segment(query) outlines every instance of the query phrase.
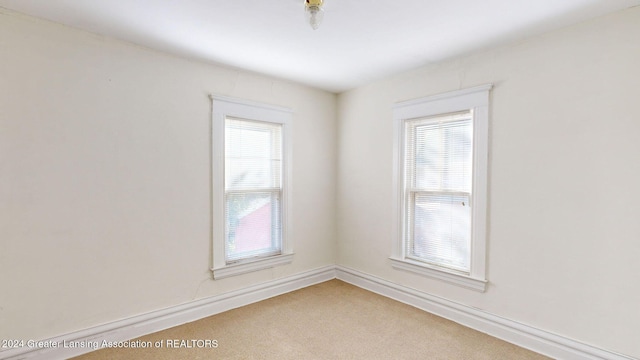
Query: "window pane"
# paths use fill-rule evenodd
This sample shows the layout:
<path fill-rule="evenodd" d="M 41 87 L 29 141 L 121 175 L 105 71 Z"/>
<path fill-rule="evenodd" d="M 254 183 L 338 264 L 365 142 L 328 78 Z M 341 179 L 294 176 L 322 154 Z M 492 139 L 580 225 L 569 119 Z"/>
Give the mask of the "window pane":
<path fill-rule="evenodd" d="M 407 248 L 407 256 L 418 260 L 453 269 L 468 272 L 470 267 L 471 209 L 468 202 L 472 189 L 473 153 L 473 132 L 472 111 L 461 112 L 411 120 L 406 122 L 406 156 L 405 163 L 408 212 L 406 220 Z"/>
<path fill-rule="evenodd" d="M 278 124 L 234 118 L 225 118 L 225 207 L 226 234 L 225 257 L 227 262 L 252 257 L 279 254 L 281 250 L 281 209 L 280 200 L 282 188 L 281 178 L 282 170 L 282 125 Z"/>
<path fill-rule="evenodd" d="M 225 130 L 225 189 L 281 188 L 281 169 L 282 155 L 281 146 L 282 142 L 281 138 L 282 126 L 278 124 L 266 123 L 237 119 L 227 118 Z"/>
<path fill-rule="evenodd" d="M 416 151 L 415 159 L 416 163 L 415 183 L 416 188 L 428 189 L 457 190 L 470 192 L 471 188 L 472 154 L 472 129 L 470 121 L 452 122 L 451 123 L 422 125 L 416 127 L 415 147 Z"/>
<path fill-rule="evenodd" d="M 413 225 L 413 241 L 409 243 L 409 249 L 408 253 L 412 257 L 438 265 L 469 272 L 470 254 L 470 222 L 471 211 L 468 200 L 468 196 L 450 195 L 433 195 L 416 193 L 413 205 L 414 220 Z"/>
<path fill-rule="evenodd" d="M 279 192 L 254 192 L 252 193 L 227 193 L 226 198 L 226 237 L 227 241 L 226 248 L 226 260 L 234 260 L 249 257 L 275 254 L 280 252 L 281 227 L 280 220 L 280 197 Z"/>

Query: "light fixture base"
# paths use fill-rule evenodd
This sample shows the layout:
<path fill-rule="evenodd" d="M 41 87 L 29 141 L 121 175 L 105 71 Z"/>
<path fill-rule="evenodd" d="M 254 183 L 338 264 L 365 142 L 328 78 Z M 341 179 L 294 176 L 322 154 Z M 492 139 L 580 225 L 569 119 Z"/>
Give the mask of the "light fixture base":
<path fill-rule="evenodd" d="M 319 27 L 322 20 L 324 16 L 324 11 L 322 7 L 324 0 L 304 0 L 305 4 L 305 13 L 308 21 L 311 27 L 315 30 Z"/>

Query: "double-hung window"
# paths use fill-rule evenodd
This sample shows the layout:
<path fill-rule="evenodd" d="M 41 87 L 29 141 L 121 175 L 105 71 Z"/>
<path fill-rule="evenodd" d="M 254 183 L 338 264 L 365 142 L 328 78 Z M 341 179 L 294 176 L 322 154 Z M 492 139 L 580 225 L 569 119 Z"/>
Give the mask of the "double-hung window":
<path fill-rule="evenodd" d="M 290 184 L 289 169 L 290 163 L 288 150 L 291 112 L 287 109 L 229 98 L 213 97 L 212 155 L 213 159 L 213 272 L 216 279 L 263 269 L 291 262 L 291 246 L 288 236 L 289 189 Z"/>
<path fill-rule="evenodd" d="M 487 166 L 488 103 L 490 86 L 488 85 L 400 103 L 394 107 L 396 157 L 393 164 L 396 172 L 395 195 L 396 219 L 395 223 L 396 243 L 391 259 L 393 267 L 421 274 L 480 291 L 485 291 L 486 182 Z"/>

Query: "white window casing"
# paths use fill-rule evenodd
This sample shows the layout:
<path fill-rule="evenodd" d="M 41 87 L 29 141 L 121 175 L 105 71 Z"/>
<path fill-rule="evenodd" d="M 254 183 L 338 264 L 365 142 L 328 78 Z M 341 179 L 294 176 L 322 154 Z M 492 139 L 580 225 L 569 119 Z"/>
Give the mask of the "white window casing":
<path fill-rule="evenodd" d="M 486 273 L 487 189 L 489 96 L 492 85 L 489 84 L 398 103 L 393 108 L 394 127 L 393 196 L 393 246 L 390 261 L 394 268 L 416 273 L 481 292 L 486 291 Z M 441 244 L 450 245 L 451 249 Z"/>
<path fill-rule="evenodd" d="M 215 280 L 291 263 L 293 256 L 293 248 L 291 238 L 291 127 L 292 111 L 285 108 L 221 96 L 211 96 L 212 104 L 211 149 L 212 163 L 211 184 L 213 275 Z"/>

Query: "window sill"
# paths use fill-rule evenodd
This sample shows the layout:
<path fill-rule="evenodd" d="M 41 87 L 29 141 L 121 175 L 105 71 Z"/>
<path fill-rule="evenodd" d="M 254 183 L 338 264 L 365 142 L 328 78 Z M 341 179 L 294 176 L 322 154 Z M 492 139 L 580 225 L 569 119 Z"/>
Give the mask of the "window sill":
<path fill-rule="evenodd" d="M 247 261 L 236 264 L 227 265 L 219 268 L 211 269 L 213 276 L 216 280 L 238 275 L 244 274 L 291 263 L 293 259 L 293 253 L 286 254 L 268 257 L 255 260 Z"/>
<path fill-rule="evenodd" d="M 425 264 L 405 259 L 394 258 L 390 258 L 392 267 L 395 269 L 402 270 L 437 279 L 456 285 L 480 292 L 485 292 L 487 281 L 483 279 L 480 279 L 446 270 L 429 266 Z"/>

